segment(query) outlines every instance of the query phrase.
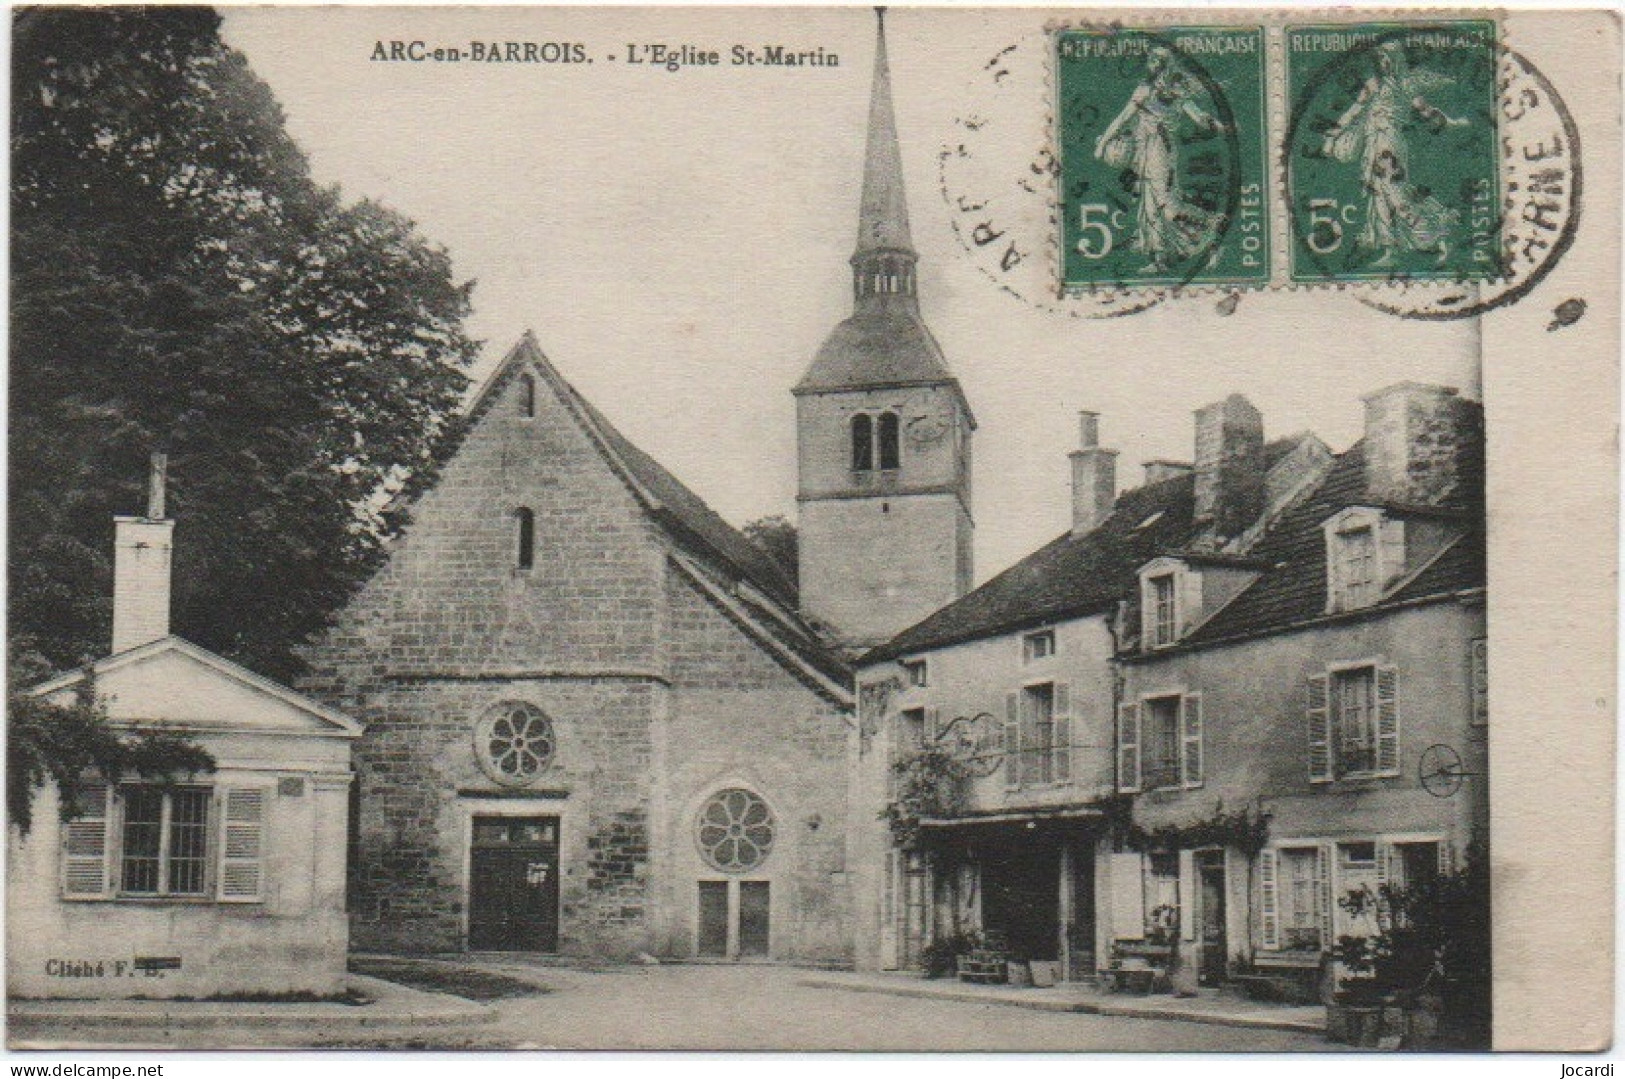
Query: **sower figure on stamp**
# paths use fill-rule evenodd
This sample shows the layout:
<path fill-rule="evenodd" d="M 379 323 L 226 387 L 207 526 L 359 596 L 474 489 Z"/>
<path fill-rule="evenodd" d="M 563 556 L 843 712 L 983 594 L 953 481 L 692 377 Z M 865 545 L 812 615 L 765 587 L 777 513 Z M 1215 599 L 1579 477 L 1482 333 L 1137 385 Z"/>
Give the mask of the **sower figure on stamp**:
<path fill-rule="evenodd" d="M 1135 246 L 1146 253 L 1150 261 L 1143 271 L 1156 272 L 1193 257 L 1206 245 L 1223 216 L 1198 206 L 1186 198 L 1181 181 L 1177 152 L 1182 117 L 1208 132 L 1222 132 L 1226 126 L 1195 102 L 1192 78 L 1177 68 L 1171 50 L 1158 45 L 1149 50 L 1147 74 L 1120 112 L 1096 141 L 1095 156 L 1115 168 L 1130 168 L 1136 177 L 1138 204 Z"/>
<path fill-rule="evenodd" d="M 1391 264 L 1396 250 L 1438 251 L 1441 264 L 1448 258 L 1448 233 L 1459 218 L 1459 212 L 1420 192 L 1409 181 L 1409 152 L 1403 127 L 1413 112 L 1439 128 L 1467 126 L 1467 118 L 1452 118 L 1426 101 L 1422 94 L 1453 81 L 1433 71 L 1411 71 L 1401 44 L 1389 41 L 1375 50 L 1376 70 L 1362 87 L 1356 100 L 1326 134 L 1321 152 L 1326 156 L 1342 162 L 1360 161 L 1363 187 L 1367 195 L 1366 218 L 1357 243 L 1382 252 L 1372 266 Z"/>

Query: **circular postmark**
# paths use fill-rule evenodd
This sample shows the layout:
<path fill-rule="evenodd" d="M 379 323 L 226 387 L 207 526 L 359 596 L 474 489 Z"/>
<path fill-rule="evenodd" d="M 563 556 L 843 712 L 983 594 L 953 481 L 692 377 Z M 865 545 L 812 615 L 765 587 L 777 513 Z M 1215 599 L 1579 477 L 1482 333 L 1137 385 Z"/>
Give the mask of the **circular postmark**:
<path fill-rule="evenodd" d="M 1296 283 L 1347 285 L 1361 302 L 1400 317 L 1428 320 L 1460 320 L 1516 301 L 1533 289 L 1572 243 L 1578 225 L 1580 181 L 1578 130 L 1555 88 L 1530 62 L 1489 35 L 1477 39 L 1448 25 L 1406 24 L 1367 37 L 1311 71 L 1293 91 L 1291 114 L 1283 147 L 1292 277 Z"/>
<path fill-rule="evenodd" d="M 1140 312 L 1213 276 L 1217 262 L 1230 256 L 1244 194 L 1244 149 L 1232 100 L 1217 77 L 1167 30 L 1111 26 L 1046 29 L 995 52 L 969 85 L 974 107 L 955 116 L 953 133 L 939 151 L 939 179 L 955 236 L 978 270 L 1010 294 L 1037 308 L 1076 317 L 1114 317 Z M 1060 31 L 1100 41 L 1088 70 L 1057 73 L 1055 86 L 1044 85 Z M 1032 105 L 1047 98 L 1060 113 L 1052 117 Z"/>

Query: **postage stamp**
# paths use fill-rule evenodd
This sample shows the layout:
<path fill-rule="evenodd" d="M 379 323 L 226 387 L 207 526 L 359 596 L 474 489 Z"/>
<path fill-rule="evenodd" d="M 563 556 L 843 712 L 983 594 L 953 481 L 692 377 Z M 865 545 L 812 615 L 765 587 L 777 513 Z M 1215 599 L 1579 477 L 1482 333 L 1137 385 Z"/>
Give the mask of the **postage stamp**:
<path fill-rule="evenodd" d="M 1265 125 L 1262 30 L 1252 27 L 1198 27 L 1158 30 L 1117 27 L 1061 31 L 1056 37 L 1063 282 L 1066 288 L 1203 283 L 1261 283 L 1269 278 L 1268 216 L 1264 209 Z"/>
<path fill-rule="evenodd" d="M 1291 224 L 1291 276 L 1294 281 L 1429 280 L 1485 280 L 1497 276 L 1501 267 L 1495 23 L 1484 20 L 1435 23 L 1377 23 L 1287 27 L 1287 87 L 1292 111 L 1286 151 Z"/>

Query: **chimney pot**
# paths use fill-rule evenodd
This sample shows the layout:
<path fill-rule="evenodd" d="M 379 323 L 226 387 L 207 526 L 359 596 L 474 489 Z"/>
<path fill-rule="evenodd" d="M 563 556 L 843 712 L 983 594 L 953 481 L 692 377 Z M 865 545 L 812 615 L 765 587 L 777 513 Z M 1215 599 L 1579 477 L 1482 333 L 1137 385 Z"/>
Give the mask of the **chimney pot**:
<path fill-rule="evenodd" d="M 1080 449 L 1089 449 L 1098 446 L 1098 434 L 1099 414 L 1091 411 L 1079 411 Z"/>
<path fill-rule="evenodd" d="M 1075 535 L 1082 535 L 1100 526 L 1112 512 L 1116 498 L 1116 459 L 1119 451 L 1101 448 L 1098 444 L 1099 413 L 1080 411 L 1080 448 L 1069 453 L 1072 470 L 1073 515 L 1071 532 Z"/>

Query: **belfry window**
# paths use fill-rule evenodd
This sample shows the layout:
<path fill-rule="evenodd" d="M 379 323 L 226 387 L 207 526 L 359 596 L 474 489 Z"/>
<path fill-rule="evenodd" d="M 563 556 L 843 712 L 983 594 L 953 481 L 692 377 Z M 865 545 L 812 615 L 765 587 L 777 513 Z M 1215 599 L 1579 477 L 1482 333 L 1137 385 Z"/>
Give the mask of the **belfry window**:
<path fill-rule="evenodd" d="M 534 513 L 528 508 L 519 508 L 514 514 L 517 535 L 516 554 L 516 567 L 525 571 L 534 567 L 535 532 Z"/>
<path fill-rule="evenodd" d="M 883 412 L 878 419 L 879 469 L 884 470 L 897 470 L 900 466 L 899 441 L 899 416 L 893 412 Z"/>
<path fill-rule="evenodd" d="M 852 466 L 853 471 L 870 471 L 873 467 L 873 421 L 868 414 L 858 414 L 852 418 L 851 427 Z"/>

